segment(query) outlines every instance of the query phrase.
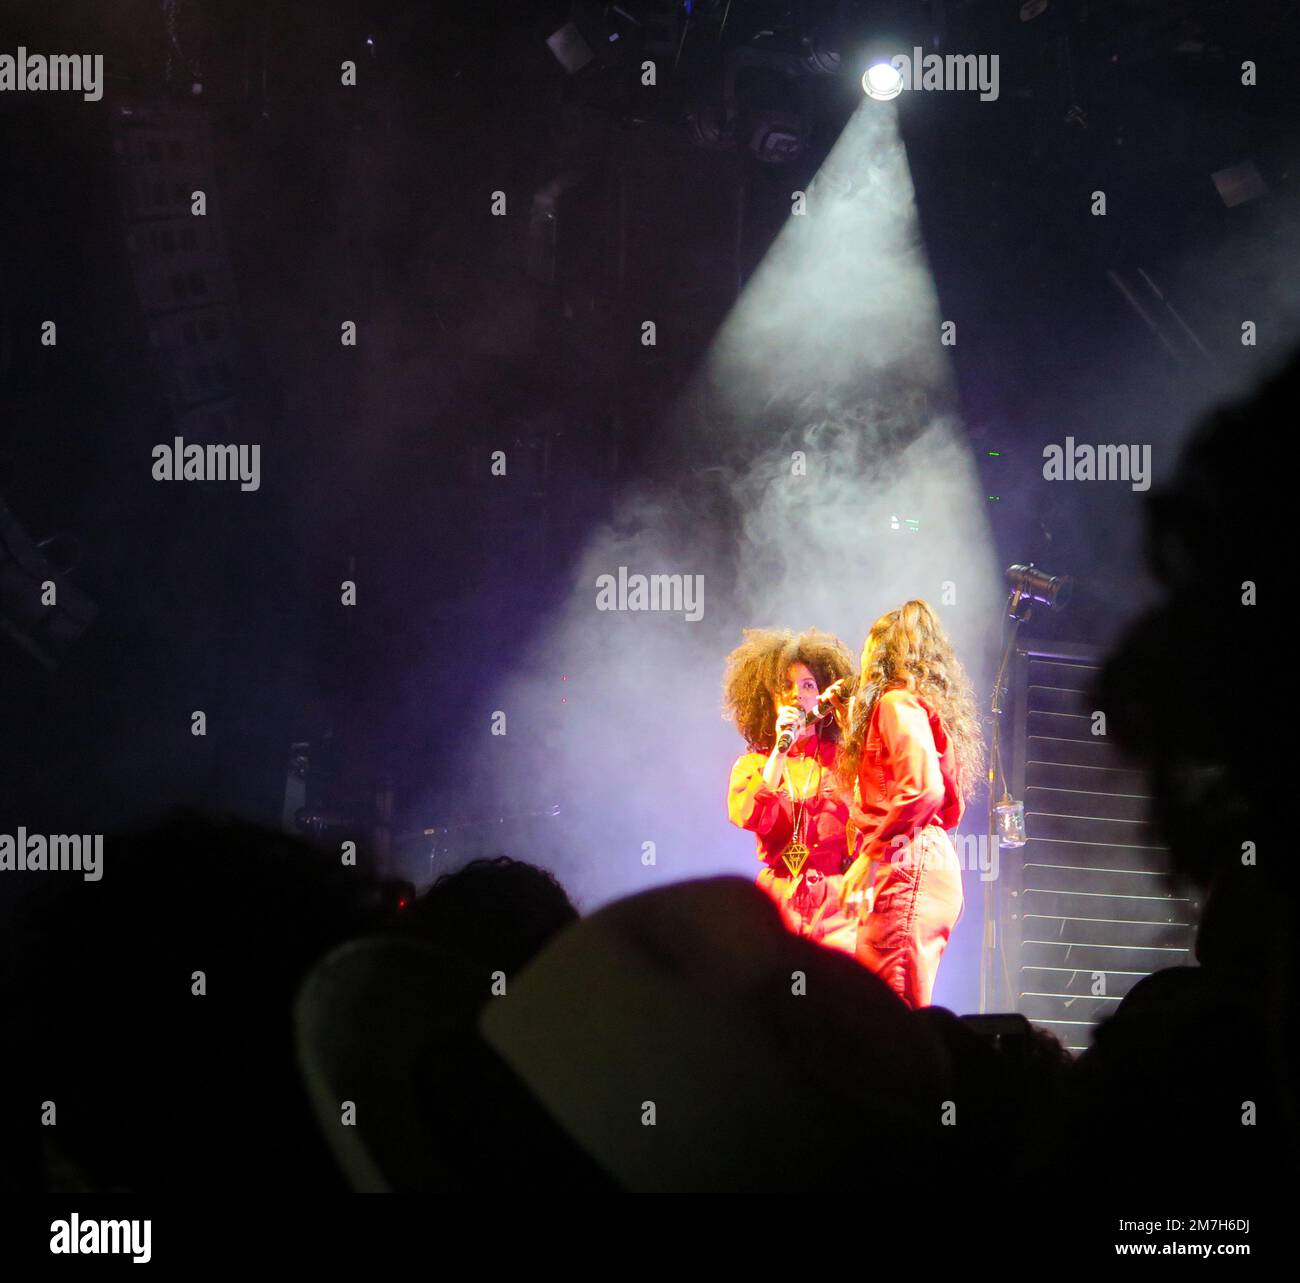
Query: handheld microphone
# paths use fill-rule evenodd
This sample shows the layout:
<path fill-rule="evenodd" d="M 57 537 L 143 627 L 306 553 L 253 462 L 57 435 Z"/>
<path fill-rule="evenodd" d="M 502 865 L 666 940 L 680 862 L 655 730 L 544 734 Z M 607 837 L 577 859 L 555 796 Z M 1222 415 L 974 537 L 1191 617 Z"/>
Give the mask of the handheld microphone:
<path fill-rule="evenodd" d="M 834 712 L 836 698 L 842 699 L 851 679 L 841 679 L 830 686 L 820 694 L 813 709 L 804 711 L 803 716 L 803 726 L 788 729 L 779 736 L 777 742 L 777 750 L 782 753 L 787 752 L 801 730 L 823 720 Z"/>
<path fill-rule="evenodd" d="M 836 700 L 843 702 L 844 695 L 848 693 L 848 687 L 851 679 L 841 679 L 830 686 L 820 694 L 814 708 L 805 714 L 805 724 L 809 725 L 823 720 L 835 711 Z"/>

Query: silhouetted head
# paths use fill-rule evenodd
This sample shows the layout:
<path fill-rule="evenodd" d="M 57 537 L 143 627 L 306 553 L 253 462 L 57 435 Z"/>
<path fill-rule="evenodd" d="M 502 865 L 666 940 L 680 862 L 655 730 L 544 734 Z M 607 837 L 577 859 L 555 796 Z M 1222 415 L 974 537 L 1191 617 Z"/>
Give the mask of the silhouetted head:
<path fill-rule="evenodd" d="M 1148 563 L 1161 588 L 1161 600 L 1132 625 L 1100 675 L 1095 696 L 1117 741 L 1148 770 L 1153 818 L 1177 873 L 1208 892 L 1196 943 L 1201 966 L 1179 980 L 1188 992 L 1185 1045 L 1176 1047 L 1165 1029 L 1137 1026 L 1146 1042 L 1128 1058 L 1135 1065 L 1195 1064 L 1204 1076 L 1207 1049 L 1227 1059 L 1233 1074 L 1216 1062 L 1213 1072 L 1238 1091 L 1237 1100 L 1260 1098 L 1276 1084 L 1282 1088 L 1292 1139 L 1300 1135 L 1300 1088 L 1293 1054 L 1295 998 L 1300 982 L 1295 945 L 1296 861 L 1254 854 L 1267 814 L 1283 804 L 1281 770 L 1288 735 L 1285 699 L 1275 699 L 1270 674 L 1288 671 L 1283 635 L 1265 628 L 1254 597 L 1269 541 L 1259 522 L 1263 478 L 1293 420 L 1300 389 L 1299 352 L 1249 397 L 1212 412 L 1192 433 L 1170 484 L 1150 497 L 1146 513 Z M 1162 996 L 1160 1008 L 1148 1003 L 1147 1019 L 1174 1020 L 1154 975 L 1141 983 Z M 1271 1045 L 1273 1079 L 1258 1072 L 1264 1045 Z M 1204 1114 L 1203 1101 L 1187 1101 L 1188 1109 Z M 1167 1097 L 1166 1080 L 1149 1091 Z M 1106 1035 L 1118 1044 L 1122 1028 Z M 1184 1077 L 1181 1065 L 1167 1079 Z"/>
<path fill-rule="evenodd" d="M 19 1081 L 3 1101 L 21 1100 L 27 1134 L 35 1111 L 48 1101 L 57 1125 L 35 1129 L 46 1144 L 46 1177 L 63 1189 L 343 1188 L 301 1092 L 291 1037 L 291 1006 L 300 982 L 321 955 L 342 941 L 381 924 L 369 905 L 372 883 L 327 855 L 278 832 L 194 814 L 180 814 L 153 828 L 105 837 L 101 880 L 54 872 L 26 898 L 5 932 L 4 1007 L 10 1073 Z"/>
<path fill-rule="evenodd" d="M 557 933 L 580 916 L 562 886 L 548 871 L 503 855 L 472 861 L 459 870 L 441 877 L 415 904 L 406 926 L 441 946 L 510 975 L 525 964 Z"/>
<path fill-rule="evenodd" d="M 1148 563 L 1162 590 L 1162 601 L 1134 624 L 1104 668 L 1098 684 L 1098 704 L 1109 711 L 1113 735 L 1150 771 L 1154 817 L 1181 873 L 1205 887 L 1228 861 L 1240 864 L 1243 840 L 1254 836 L 1253 822 L 1275 801 L 1276 776 L 1265 767 L 1275 756 L 1284 705 L 1270 698 L 1269 670 L 1286 671 L 1279 635 L 1267 637 L 1253 596 L 1267 540 L 1257 518 L 1261 511 L 1261 473 L 1292 420 L 1300 391 L 1299 354 L 1247 399 L 1214 411 L 1192 433 L 1171 483 L 1151 496 L 1146 510 Z M 1290 872 L 1294 861 L 1277 861 L 1277 873 Z M 1270 878 L 1269 861 L 1261 861 L 1260 873 Z"/>

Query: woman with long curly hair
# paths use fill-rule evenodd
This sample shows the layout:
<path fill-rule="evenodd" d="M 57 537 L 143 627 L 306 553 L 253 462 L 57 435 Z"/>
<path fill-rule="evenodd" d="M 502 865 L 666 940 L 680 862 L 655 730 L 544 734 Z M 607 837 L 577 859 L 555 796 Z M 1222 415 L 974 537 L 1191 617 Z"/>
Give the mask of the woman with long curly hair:
<path fill-rule="evenodd" d="M 857 931 L 856 956 L 913 1008 L 929 1005 L 941 957 L 964 906 L 960 863 L 948 834 L 959 822 L 982 769 L 983 745 L 971 686 L 933 609 L 925 601 L 913 600 L 875 620 L 864 643 L 858 687 L 847 714 L 847 728 L 838 764 L 842 787 L 853 790 L 850 848 L 855 856 L 840 889 L 846 904 L 863 900 L 866 911 Z"/>
<path fill-rule="evenodd" d="M 847 953 L 855 952 L 856 918 L 843 910 L 838 888 L 848 859 L 846 825 L 849 817 L 848 796 L 839 784 L 836 769 L 839 728 L 834 717 L 809 720 L 822 692 L 853 677 L 853 656 L 839 639 L 814 629 L 796 635 L 784 630 L 747 629 L 742 643 L 727 659 L 724 681 L 724 712 L 736 725 L 748 747 L 731 768 L 727 810 L 732 823 L 756 834 L 757 855 L 764 865 L 756 882 L 775 901 L 791 931 Z"/>

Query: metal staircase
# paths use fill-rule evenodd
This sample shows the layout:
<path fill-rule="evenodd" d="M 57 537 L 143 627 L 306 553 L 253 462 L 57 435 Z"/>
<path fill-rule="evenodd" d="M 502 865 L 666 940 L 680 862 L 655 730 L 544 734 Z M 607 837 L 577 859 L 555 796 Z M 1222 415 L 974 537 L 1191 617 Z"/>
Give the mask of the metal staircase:
<path fill-rule="evenodd" d="M 1012 700 L 1004 733 L 1012 749 L 1007 765 L 1014 795 L 1025 801 L 1027 846 L 1002 852 L 995 897 L 996 952 L 1000 973 L 994 1001 L 1054 1033 L 1075 1052 L 1088 1046 L 1095 1024 L 1113 1011 L 1132 986 L 1151 971 L 1193 963 L 1194 931 L 1201 906 L 1191 891 L 1177 889 L 1168 881 L 1169 855 L 1153 836 L 1145 778 L 1107 737 L 1095 733 L 1090 690 L 1100 668 L 1100 653 L 1082 645 L 1024 643 L 1017 648 L 1010 677 Z"/>

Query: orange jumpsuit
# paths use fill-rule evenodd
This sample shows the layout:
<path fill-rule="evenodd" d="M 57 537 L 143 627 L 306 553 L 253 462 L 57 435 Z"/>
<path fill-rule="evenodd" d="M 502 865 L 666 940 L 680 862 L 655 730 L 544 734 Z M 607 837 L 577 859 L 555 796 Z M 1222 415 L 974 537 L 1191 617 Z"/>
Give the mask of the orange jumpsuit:
<path fill-rule="evenodd" d="M 856 956 L 913 1008 L 929 1005 L 941 957 L 964 905 L 960 864 L 947 831 L 957 826 L 965 809 L 958 787 L 955 754 L 940 719 L 920 696 L 901 687 L 884 692 L 873 710 L 866 737 L 852 811 L 850 844 L 854 854 L 876 861 L 868 891 L 870 909 L 857 930 Z"/>
<path fill-rule="evenodd" d="M 798 876 L 792 876 L 781 856 L 793 836 L 794 809 L 789 789 L 783 782 L 780 790 L 769 789 L 761 774 L 770 754 L 753 752 L 742 755 L 732 767 L 728 797 L 728 815 L 733 824 L 755 833 L 758 858 L 765 864 L 756 882 L 775 902 L 790 931 L 852 955 L 857 933 L 857 918 L 841 908 L 839 889 L 847 859 L 846 826 L 849 816 L 847 800 L 835 786 L 836 743 L 829 740 L 814 740 L 805 747 L 796 742 L 785 760 L 797 799 L 810 792 L 803 815 L 802 838 L 810 853 Z"/>

